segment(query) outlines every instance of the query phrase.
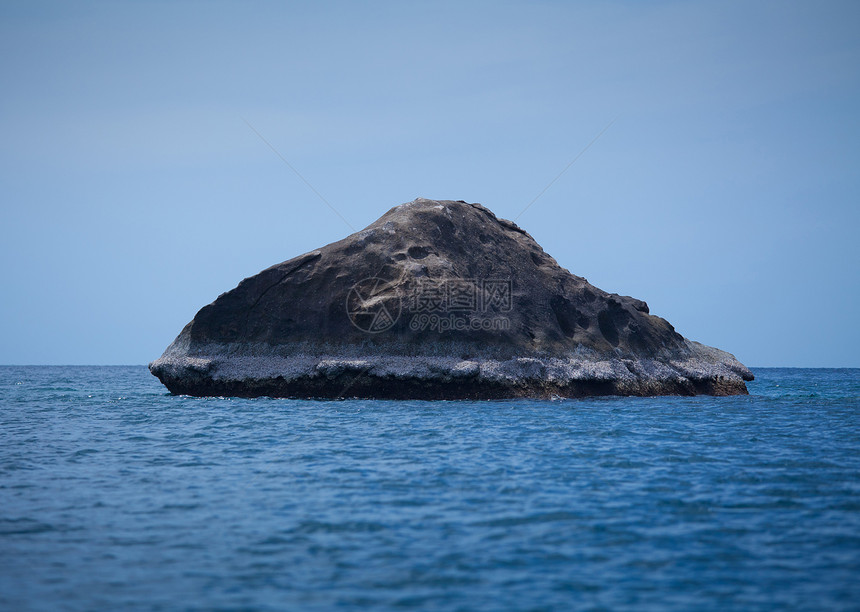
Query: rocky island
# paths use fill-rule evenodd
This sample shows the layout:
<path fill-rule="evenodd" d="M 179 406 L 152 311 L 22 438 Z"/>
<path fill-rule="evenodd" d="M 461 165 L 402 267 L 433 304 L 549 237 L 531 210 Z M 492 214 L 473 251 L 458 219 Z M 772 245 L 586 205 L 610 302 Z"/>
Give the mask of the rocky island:
<path fill-rule="evenodd" d="M 271 267 L 247 279 L 200 310 L 159 359 L 148 368 L 172 393 L 202 396 L 434 399 L 550 398 L 595 395 L 731 395 L 748 393 L 744 382 L 754 379 L 750 371 L 730 354 L 683 338 L 666 320 L 650 314 L 646 302 L 600 290 L 557 264 L 527 232 L 478 204 L 420 199 L 394 207 L 366 228 L 339 241 Z"/>

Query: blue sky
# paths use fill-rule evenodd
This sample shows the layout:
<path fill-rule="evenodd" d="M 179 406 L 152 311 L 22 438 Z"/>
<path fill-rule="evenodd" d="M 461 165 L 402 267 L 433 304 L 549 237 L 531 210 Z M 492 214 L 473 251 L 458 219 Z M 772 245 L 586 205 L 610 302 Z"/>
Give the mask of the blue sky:
<path fill-rule="evenodd" d="M 730 351 L 749 366 L 860 366 L 860 284 L 858 280 L 860 207 L 860 5 L 856 2 L 319 2 L 36 2 L 0 3 L 0 181 L 2 282 L 0 364 L 136 364 L 155 360 L 201 306 L 265 267 L 341 238 L 351 231 L 248 127 L 247 120 L 356 228 L 364 227 L 394 205 L 420 197 L 481 202 L 503 217 L 514 218 L 613 119 L 607 132 L 517 220 L 561 264 L 604 290 L 639 297 L 687 337 Z"/>

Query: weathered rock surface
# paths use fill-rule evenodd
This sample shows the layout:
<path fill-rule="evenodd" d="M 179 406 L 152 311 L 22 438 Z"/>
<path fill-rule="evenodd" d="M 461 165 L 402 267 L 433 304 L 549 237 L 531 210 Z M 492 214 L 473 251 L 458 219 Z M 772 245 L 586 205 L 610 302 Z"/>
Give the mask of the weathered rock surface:
<path fill-rule="evenodd" d="M 478 204 L 420 199 L 393 208 L 365 229 L 342 240 L 263 270 L 201 309 L 160 358 L 148 366 L 172 393 L 195 395 L 405 398 L 432 399 L 579 396 L 589 395 L 744 394 L 753 374 L 730 354 L 683 338 L 666 320 L 650 314 L 644 301 L 605 292 L 559 266 L 526 232 Z"/>

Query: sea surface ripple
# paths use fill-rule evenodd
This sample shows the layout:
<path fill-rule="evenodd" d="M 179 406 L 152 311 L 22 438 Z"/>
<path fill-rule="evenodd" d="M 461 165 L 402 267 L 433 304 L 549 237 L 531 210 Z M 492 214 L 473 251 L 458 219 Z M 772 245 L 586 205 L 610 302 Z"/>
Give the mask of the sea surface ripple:
<path fill-rule="evenodd" d="M 684 610 L 860 610 L 860 370 L 755 369 L 749 397 L 602 398 L 558 401 L 426 402 L 195 398 L 171 396 L 143 367 L 6 367 L 0 367 L 0 610 Z"/>

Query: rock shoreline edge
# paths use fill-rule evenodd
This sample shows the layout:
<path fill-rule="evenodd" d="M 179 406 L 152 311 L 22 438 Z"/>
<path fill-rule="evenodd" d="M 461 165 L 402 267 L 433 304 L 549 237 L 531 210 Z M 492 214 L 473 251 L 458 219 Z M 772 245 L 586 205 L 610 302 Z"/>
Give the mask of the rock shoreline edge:
<path fill-rule="evenodd" d="M 402 400 L 481 400 L 523 398 L 547 399 L 618 395 L 623 396 L 707 395 L 722 396 L 749 394 L 744 381 L 753 379 L 752 373 L 729 354 L 692 342 L 690 348 L 701 356 L 682 362 L 610 359 L 599 360 L 522 357 L 507 360 L 489 359 L 462 359 L 440 356 L 373 355 L 352 357 L 295 355 L 287 357 L 232 354 L 214 357 L 192 357 L 181 355 L 165 355 L 149 365 L 150 369 L 173 394 L 195 396 L 308 398 L 329 399 L 358 398 Z"/>

